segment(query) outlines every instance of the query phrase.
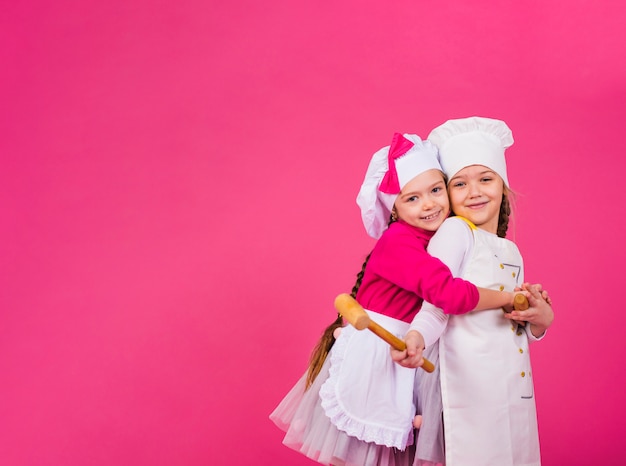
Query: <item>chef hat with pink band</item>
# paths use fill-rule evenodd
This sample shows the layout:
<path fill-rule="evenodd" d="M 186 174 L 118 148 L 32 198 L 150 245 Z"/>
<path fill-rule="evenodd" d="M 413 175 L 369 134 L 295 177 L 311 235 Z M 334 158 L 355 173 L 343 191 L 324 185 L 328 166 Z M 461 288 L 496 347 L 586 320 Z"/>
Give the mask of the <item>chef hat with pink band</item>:
<path fill-rule="evenodd" d="M 377 240 L 387 228 L 390 217 L 395 201 L 401 190 L 408 182 L 425 171 L 433 169 L 442 170 L 438 160 L 438 151 L 435 145 L 428 141 L 422 141 L 418 135 L 395 133 L 391 145 L 381 149 L 373 155 L 367 170 L 364 180 L 357 197 L 357 203 L 360 207 L 363 223 L 368 234 Z"/>
<path fill-rule="evenodd" d="M 445 175 L 450 179 L 463 168 L 473 165 L 483 165 L 500 175 L 507 187 L 509 186 L 506 167 L 505 150 L 513 144 L 512 132 L 505 122 L 495 119 L 479 117 L 449 120 L 432 131 L 427 139 L 437 146 L 439 150 L 439 159 Z"/>

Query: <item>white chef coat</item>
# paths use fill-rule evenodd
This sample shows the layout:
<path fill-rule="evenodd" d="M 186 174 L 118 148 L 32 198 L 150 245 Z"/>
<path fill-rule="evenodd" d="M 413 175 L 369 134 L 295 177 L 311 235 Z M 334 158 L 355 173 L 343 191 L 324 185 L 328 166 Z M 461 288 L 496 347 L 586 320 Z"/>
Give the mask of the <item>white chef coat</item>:
<path fill-rule="evenodd" d="M 532 374 L 528 344 L 530 339 L 535 339 L 529 331 L 504 318 L 501 310 L 477 311 L 462 315 L 446 315 L 426 302 L 410 327 L 424 333 L 427 346 L 432 345 L 438 336 L 437 325 L 445 326 L 439 341 L 439 350 L 446 456 L 446 466 L 502 466 L 541 465 Z M 480 287 L 510 291 L 523 283 L 523 260 L 515 243 L 475 227 L 457 217 L 447 219 L 431 241 L 428 252 L 439 257 L 450 267 L 453 274 L 468 280 Z"/>

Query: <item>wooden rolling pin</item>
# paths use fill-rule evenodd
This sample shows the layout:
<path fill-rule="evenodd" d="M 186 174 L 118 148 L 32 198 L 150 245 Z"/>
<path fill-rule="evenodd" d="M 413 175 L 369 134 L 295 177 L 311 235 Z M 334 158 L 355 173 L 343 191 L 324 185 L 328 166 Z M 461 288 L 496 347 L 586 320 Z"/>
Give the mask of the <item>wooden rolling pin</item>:
<path fill-rule="evenodd" d="M 350 324 L 358 330 L 368 329 L 388 343 L 395 349 L 401 351 L 407 350 L 405 342 L 394 335 L 372 320 L 361 305 L 349 294 L 343 293 L 338 296 L 335 300 L 335 307 L 341 316 L 347 320 Z M 427 372 L 434 372 L 434 365 L 424 357 L 424 363 L 421 367 Z"/>
<path fill-rule="evenodd" d="M 517 310 L 523 311 L 528 309 L 529 308 L 529 304 L 528 300 L 526 296 L 522 294 L 516 294 L 514 297 L 514 309 Z"/>

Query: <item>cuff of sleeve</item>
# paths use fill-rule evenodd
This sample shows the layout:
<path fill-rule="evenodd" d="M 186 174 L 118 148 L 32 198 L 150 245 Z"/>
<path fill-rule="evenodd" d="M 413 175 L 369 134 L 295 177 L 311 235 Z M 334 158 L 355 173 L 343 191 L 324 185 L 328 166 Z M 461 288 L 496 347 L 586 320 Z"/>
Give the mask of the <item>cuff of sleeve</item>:
<path fill-rule="evenodd" d="M 546 335 L 547 333 L 547 329 L 538 337 L 535 336 L 532 332 L 529 325 L 526 326 L 526 331 L 528 338 L 529 342 L 533 342 L 542 340 Z"/>

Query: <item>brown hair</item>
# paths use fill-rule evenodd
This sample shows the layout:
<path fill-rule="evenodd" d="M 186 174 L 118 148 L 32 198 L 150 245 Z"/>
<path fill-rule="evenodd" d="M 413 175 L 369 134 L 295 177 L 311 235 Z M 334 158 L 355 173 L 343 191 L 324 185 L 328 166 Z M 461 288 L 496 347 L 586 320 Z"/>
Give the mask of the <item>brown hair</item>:
<path fill-rule="evenodd" d="M 511 213 L 511 208 L 508 195 L 510 191 L 506 190 L 505 191 L 502 196 L 502 200 L 499 214 L 497 232 L 497 236 L 504 238 L 506 235 L 508 228 L 510 215 Z"/>
<path fill-rule="evenodd" d="M 334 331 L 338 328 L 343 327 L 343 317 L 338 313 L 336 320 L 329 325 L 324 331 L 320 339 L 311 354 L 307 375 L 306 390 L 310 387 L 319 373 L 325 361 L 327 356 L 335 342 Z M 360 287 L 368 261 L 371 255 L 371 251 L 365 259 L 351 292 L 351 296 L 356 299 L 357 292 Z"/>
<path fill-rule="evenodd" d="M 311 354 L 307 373 L 306 390 L 310 387 L 321 370 L 327 356 L 335 342 L 334 331 L 338 328 L 343 327 L 343 318 L 338 314 L 336 319 L 324 331 L 317 344 L 314 348 Z M 366 257 L 359 272 L 356 277 L 356 281 L 351 291 L 351 296 L 356 299 L 357 293 L 361 285 L 367 265 L 371 255 L 371 251 Z M 393 215 L 389 218 L 388 226 L 397 220 Z"/>

